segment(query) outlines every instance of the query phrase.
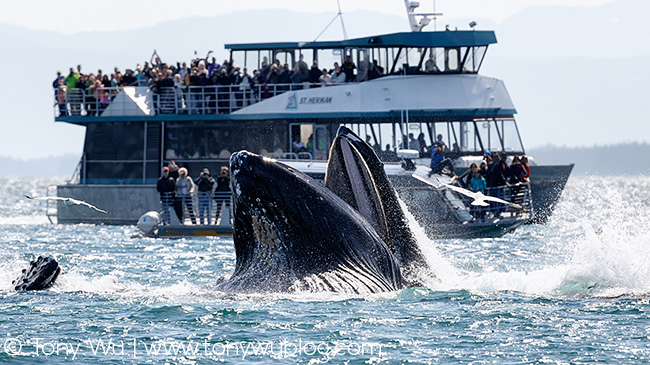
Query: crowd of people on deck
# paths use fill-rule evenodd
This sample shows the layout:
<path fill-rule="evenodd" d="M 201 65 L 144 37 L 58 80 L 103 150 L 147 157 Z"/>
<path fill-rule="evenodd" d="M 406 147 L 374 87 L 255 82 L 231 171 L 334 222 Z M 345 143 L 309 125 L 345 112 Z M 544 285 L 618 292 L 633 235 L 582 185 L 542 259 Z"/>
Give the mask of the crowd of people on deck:
<path fill-rule="evenodd" d="M 80 64 L 75 68 L 71 67 L 65 76 L 60 70 L 52 84 L 61 116 L 70 115 L 81 115 L 81 111 L 85 109 L 86 115 L 98 115 L 108 106 L 115 95 L 117 87 L 132 86 L 149 87 L 155 94 L 164 96 L 163 100 L 156 100 L 160 112 L 175 113 L 181 111 L 192 114 L 217 113 L 228 113 L 232 110 L 231 99 L 236 102 L 235 109 L 244 106 L 246 101 L 263 99 L 291 89 L 301 89 L 305 83 L 309 83 L 310 87 L 339 84 L 378 78 L 384 74 L 384 69 L 374 61 L 367 66 L 357 67 L 350 56 L 346 56 L 340 66 L 336 61 L 331 68 L 321 68 L 315 59 L 309 68 L 301 53 L 297 62 L 291 66 L 287 63 L 282 64 L 279 60 L 269 63 L 268 58 L 264 57 L 259 68 L 250 73 L 247 67 L 241 67 L 225 60 L 220 65 L 213 56 L 210 62 L 206 59 L 193 59 L 190 63 L 178 62 L 174 65 L 162 62 L 159 57 L 155 57 L 151 63 L 147 61 L 123 72 L 117 66 L 110 74 L 99 70 L 95 73 L 83 73 Z"/>
<path fill-rule="evenodd" d="M 163 223 L 170 224 L 172 209 L 181 224 L 185 223 L 186 213 L 193 225 L 197 223 L 195 211 L 198 210 L 199 221 L 201 225 L 218 224 L 223 205 L 230 211 L 231 200 L 230 195 L 230 180 L 228 167 L 222 166 L 216 179 L 211 176 L 209 169 L 205 168 L 201 171 L 200 176 L 194 180 L 189 176 L 188 171 L 184 166 L 180 168 L 173 160 L 162 169 L 162 175 L 157 182 L 157 190 L 160 194 Z M 197 209 L 195 209 L 193 196 L 197 196 Z M 215 207 L 215 215 L 211 213 Z"/>
<path fill-rule="evenodd" d="M 460 179 L 460 184 L 472 192 L 479 192 L 502 199 L 506 199 L 506 188 L 510 189 L 512 203 L 521 205 L 522 201 L 521 192 L 523 188 L 522 184 L 530 182 L 530 168 L 527 156 L 514 156 L 511 163 L 507 162 L 508 157 L 505 151 L 501 153 L 486 151 L 481 164 L 471 163 L 468 173 L 464 178 Z M 428 175 L 444 173 L 456 178 L 453 162 L 452 153 L 446 154 L 446 146 L 442 139 L 442 135 L 438 135 L 431 156 L 431 171 Z M 471 214 L 477 218 L 484 218 L 486 212 L 475 206 L 471 206 Z M 498 215 L 505 211 L 503 204 L 491 204 L 496 208 L 494 212 Z"/>

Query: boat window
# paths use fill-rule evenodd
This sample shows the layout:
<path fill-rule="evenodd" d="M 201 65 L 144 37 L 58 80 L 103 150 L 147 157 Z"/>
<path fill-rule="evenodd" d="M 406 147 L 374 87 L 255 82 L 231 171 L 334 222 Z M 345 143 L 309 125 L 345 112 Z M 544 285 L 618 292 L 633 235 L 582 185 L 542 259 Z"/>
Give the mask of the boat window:
<path fill-rule="evenodd" d="M 471 143 L 474 136 L 474 131 L 471 122 L 461 121 L 457 122 L 452 122 L 451 127 L 453 135 L 453 141 L 447 146 L 456 152 L 475 152 Z"/>
<path fill-rule="evenodd" d="M 402 48 L 392 48 L 391 51 L 391 73 L 403 74 L 404 70 L 404 67 L 409 65 L 408 64 L 406 53 L 406 49 Z"/>
<path fill-rule="evenodd" d="M 244 66 L 248 69 L 249 74 L 252 74 L 252 71 L 260 68 L 261 62 L 260 55 L 261 57 L 261 52 L 257 51 L 248 51 L 243 53 L 243 60 L 238 58 L 232 58 L 235 65 L 239 64 L 243 71 Z M 237 55 L 237 53 L 233 53 L 233 55 Z"/>
<path fill-rule="evenodd" d="M 293 50 L 289 51 L 283 50 L 279 51 L 274 52 L 274 55 L 273 62 L 279 64 L 280 66 L 284 66 L 285 64 L 289 67 L 295 63 L 293 52 Z"/>
<path fill-rule="evenodd" d="M 445 54 L 445 66 L 444 70 L 449 72 L 452 71 L 458 71 L 459 67 L 459 49 L 457 48 L 446 48 L 444 52 Z"/>
<path fill-rule="evenodd" d="M 524 151 L 516 124 L 514 120 L 477 120 L 476 125 L 485 150 L 496 151 L 503 151 L 519 153 Z"/>
<path fill-rule="evenodd" d="M 340 66 L 342 65 L 344 58 L 343 54 L 344 54 L 342 49 L 334 49 L 336 50 L 332 50 L 331 54 L 327 52 L 323 52 L 323 56 L 325 64 L 320 68 L 330 68 L 334 69 L 334 63 L 336 63 Z"/>
<path fill-rule="evenodd" d="M 165 148 L 164 158 L 168 160 L 172 159 L 177 161 L 204 160 L 227 160 L 233 152 L 244 149 L 256 153 L 268 156 L 274 153 L 283 153 L 289 150 L 287 127 L 282 127 L 282 123 L 238 122 L 225 125 L 210 125 L 202 124 L 198 125 L 182 123 L 168 125 L 166 129 Z"/>
<path fill-rule="evenodd" d="M 426 52 L 427 48 L 420 48 L 416 47 L 414 48 L 409 48 L 407 53 L 409 66 L 408 70 L 407 70 L 409 74 L 414 74 L 422 72 L 424 67 L 424 63 L 423 52 Z"/>
<path fill-rule="evenodd" d="M 462 68 L 462 72 L 478 72 L 479 68 L 487 47 L 460 47 L 460 53 Z"/>
<path fill-rule="evenodd" d="M 439 72 L 444 69 L 444 62 L 443 64 L 444 56 L 444 48 L 428 48 L 423 51 L 427 53 L 426 54 L 423 60 L 421 68 L 423 72 L 430 73 L 435 73 Z"/>
<path fill-rule="evenodd" d="M 368 55 L 368 49 L 358 49 L 358 53 L 357 74 L 357 81 L 363 81 L 367 79 L 367 71 L 370 65 L 370 61 Z"/>
<path fill-rule="evenodd" d="M 329 149 L 330 145 L 330 142 L 328 137 L 327 130 L 322 128 L 318 128 L 317 131 L 315 141 L 316 145 L 315 145 L 317 150 L 325 150 Z"/>
<path fill-rule="evenodd" d="M 84 156 L 81 174 L 84 184 L 131 184 L 152 183 L 158 178 L 159 170 L 159 163 L 156 145 L 159 141 L 160 132 L 159 125 L 150 123 L 146 141 L 147 151 L 147 159 L 143 161 L 145 141 L 145 136 L 144 132 L 146 123 L 128 122 L 124 123 L 112 123 L 90 124 L 86 126 L 86 136 L 84 148 Z"/>
<path fill-rule="evenodd" d="M 508 120 L 504 121 L 500 121 L 501 125 L 501 129 L 503 130 L 505 150 L 509 152 L 523 152 L 524 150 L 521 141 L 518 129 L 514 120 Z"/>
<path fill-rule="evenodd" d="M 140 123 L 130 123 L 112 123 L 88 124 L 86 128 L 86 135 L 84 151 L 88 159 L 99 160 L 141 160 L 143 156 L 143 152 L 142 148 L 144 135 L 144 124 Z"/>
<path fill-rule="evenodd" d="M 474 71 L 477 72 L 479 71 L 481 65 L 487 50 L 487 46 L 482 46 L 484 47 L 474 47 L 473 59 L 474 65 L 475 63 Z"/>
<path fill-rule="evenodd" d="M 501 138 L 501 133 L 497 130 L 497 126 L 494 121 L 477 121 L 477 128 L 484 146 L 485 150 L 492 151 L 502 151 Z"/>

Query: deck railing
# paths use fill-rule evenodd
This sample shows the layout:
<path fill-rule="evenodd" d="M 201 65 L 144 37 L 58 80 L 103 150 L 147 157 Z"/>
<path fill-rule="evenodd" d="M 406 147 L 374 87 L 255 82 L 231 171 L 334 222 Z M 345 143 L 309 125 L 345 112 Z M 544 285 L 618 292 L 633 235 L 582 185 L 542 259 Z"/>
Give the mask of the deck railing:
<path fill-rule="evenodd" d="M 181 224 L 188 225 L 220 225 L 225 224 L 230 225 L 232 221 L 232 204 L 230 192 L 214 191 L 216 192 L 197 192 L 184 196 L 175 196 L 170 193 L 166 193 L 161 196 L 160 211 L 164 226 L 176 222 L 175 216 Z"/>
<path fill-rule="evenodd" d="M 149 88 L 151 96 L 148 107 L 156 114 L 200 115 L 205 114 L 228 114 L 245 107 L 286 92 L 328 86 L 333 86 L 337 84 L 306 83 L 276 84 L 186 86 L 177 87 Z M 54 89 L 54 117 L 77 116 L 102 116 L 103 112 L 114 102 L 117 96 L 123 92 L 124 87 L 99 87 L 93 90 L 72 88 L 66 90 Z M 133 111 L 126 111 L 126 115 L 137 115 L 138 111 L 134 107 Z"/>
<path fill-rule="evenodd" d="M 484 194 L 488 196 L 496 197 L 508 202 L 521 206 L 521 208 L 501 203 L 489 202 L 490 206 L 484 207 L 471 205 L 472 199 L 461 194 L 457 194 L 464 203 L 469 209 L 470 214 L 476 219 L 500 217 L 530 216 L 532 213 L 532 203 L 530 185 L 529 183 L 520 183 L 504 186 L 487 188 Z"/>

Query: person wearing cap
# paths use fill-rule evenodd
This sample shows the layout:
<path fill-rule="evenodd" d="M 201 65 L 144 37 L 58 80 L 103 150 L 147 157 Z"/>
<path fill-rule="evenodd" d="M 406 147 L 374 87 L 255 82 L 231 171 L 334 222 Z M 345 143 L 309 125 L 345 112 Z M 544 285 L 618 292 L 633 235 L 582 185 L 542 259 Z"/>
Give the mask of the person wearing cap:
<path fill-rule="evenodd" d="M 486 182 L 489 184 L 491 174 L 491 170 L 494 166 L 493 157 L 491 152 L 489 151 L 485 151 L 484 156 L 483 155 L 484 162 L 481 163 L 480 168 L 481 175 L 485 178 Z"/>
<path fill-rule="evenodd" d="M 206 168 L 204 168 L 201 173 L 199 177 L 195 180 L 195 184 L 198 190 L 198 200 L 199 218 L 200 224 L 204 224 L 204 217 L 207 224 L 210 223 L 211 201 L 213 191 L 215 187 L 215 183 L 214 179 L 210 175 L 210 171 Z"/>
<path fill-rule="evenodd" d="M 162 176 L 158 179 L 157 184 L 157 190 L 160 194 L 160 197 L 163 215 L 163 224 L 170 224 L 170 210 L 173 204 L 174 198 L 175 186 L 175 182 L 173 178 L 169 176 L 169 167 L 163 167 L 162 172 Z"/>
<path fill-rule="evenodd" d="M 453 165 L 452 161 L 448 158 L 445 157 L 445 147 L 444 143 L 437 142 L 432 153 L 431 158 L 431 170 L 429 176 L 436 173 L 438 174 L 442 172 L 444 167 L 447 167 L 450 171 L 450 175 L 454 177 L 456 176 Z"/>

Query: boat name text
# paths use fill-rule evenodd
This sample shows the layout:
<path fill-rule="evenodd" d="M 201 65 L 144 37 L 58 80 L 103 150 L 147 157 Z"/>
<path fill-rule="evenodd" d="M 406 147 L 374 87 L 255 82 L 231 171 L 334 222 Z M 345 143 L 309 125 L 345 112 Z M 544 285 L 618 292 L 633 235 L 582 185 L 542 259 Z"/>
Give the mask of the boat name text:
<path fill-rule="evenodd" d="M 332 102 L 333 97 L 301 97 L 299 101 L 299 104 L 331 104 Z"/>

